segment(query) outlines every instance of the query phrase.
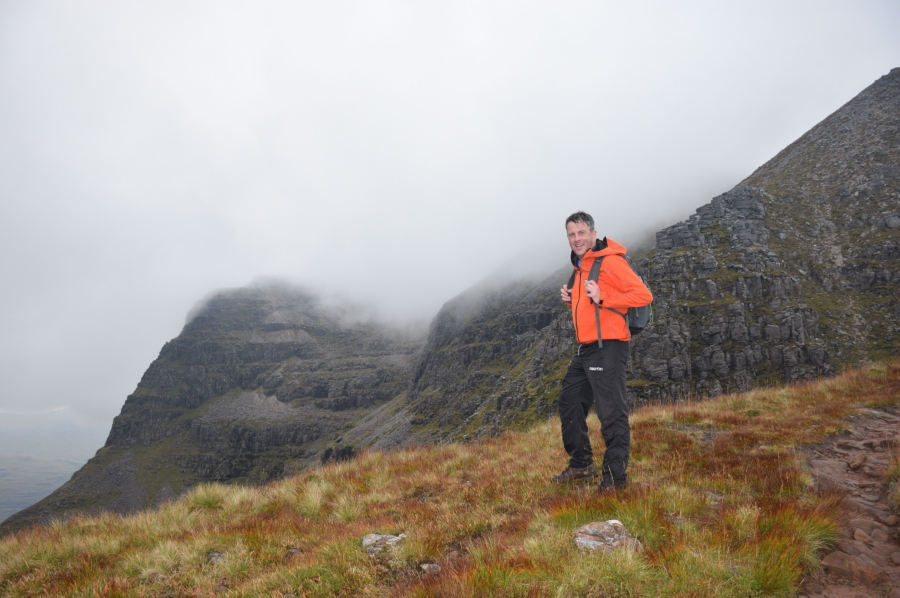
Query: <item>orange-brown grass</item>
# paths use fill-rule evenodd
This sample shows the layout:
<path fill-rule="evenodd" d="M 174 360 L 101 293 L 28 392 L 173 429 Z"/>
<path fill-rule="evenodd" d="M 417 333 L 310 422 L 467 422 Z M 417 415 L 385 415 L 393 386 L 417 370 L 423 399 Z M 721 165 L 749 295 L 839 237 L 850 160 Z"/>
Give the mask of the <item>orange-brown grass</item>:
<path fill-rule="evenodd" d="M 817 443 L 842 429 L 842 419 L 860 408 L 895 403 L 900 393 L 900 362 L 864 367 L 828 380 L 725 396 L 711 400 L 645 408 L 632 415 L 631 487 L 613 494 L 598 494 L 589 486 L 552 486 L 547 478 L 565 466 L 557 420 L 476 444 L 414 447 L 388 452 L 364 451 L 351 461 L 329 465 L 258 489 L 207 484 L 158 509 L 127 517 L 111 515 L 77 516 L 0 539 L 0 596 L 443 596 L 746 596 L 791 595 L 836 534 L 841 508 L 840 495 L 817 493 L 797 449 L 804 443 Z M 577 549 L 571 531 L 589 521 L 620 519 L 643 544 L 643 550 L 596 554 Z M 360 544 L 365 533 L 409 534 L 401 548 L 370 559 Z M 597 420 L 591 415 L 590 432 L 597 448 L 602 446 Z M 425 576 L 419 564 L 440 563 L 442 572 Z M 891 473 L 896 493 L 900 462 L 896 447 Z M 222 562 L 210 558 L 211 552 L 224 554 Z"/>

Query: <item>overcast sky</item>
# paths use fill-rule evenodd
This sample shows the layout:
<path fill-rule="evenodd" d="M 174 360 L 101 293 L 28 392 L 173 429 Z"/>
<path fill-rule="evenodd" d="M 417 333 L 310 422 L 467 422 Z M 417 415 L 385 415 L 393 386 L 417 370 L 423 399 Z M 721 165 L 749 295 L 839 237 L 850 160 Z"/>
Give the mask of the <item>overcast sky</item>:
<path fill-rule="evenodd" d="M 628 244 L 680 220 L 733 185 L 900 62 L 900 2 L 892 1 L 604 2 L 379 1 L 365 2 L 130 2 L 1 0 L 0 16 L 0 415 L 61 413 L 106 429 L 164 343 L 178 334 L 191 307 L 213 289 L 244 286 L 259 276 L 279 276 L 325 293 L 350 295 L 391 319 L 429 321 L 442 304 L 527 248 L 539 269 L 567 263 L 564 218 L 578 208 L 594 213 L 600 233 Z"/>

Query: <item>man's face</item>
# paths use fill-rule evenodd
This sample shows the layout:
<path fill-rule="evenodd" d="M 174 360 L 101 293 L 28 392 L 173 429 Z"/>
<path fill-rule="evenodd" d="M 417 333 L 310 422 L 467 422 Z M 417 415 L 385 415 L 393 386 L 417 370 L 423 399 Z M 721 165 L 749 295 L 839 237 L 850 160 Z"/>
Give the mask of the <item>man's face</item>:
<path fill-rule="evenodd" d="M 597 232 L 589 229 L 588 225 L 583 222 L 569 222 L 566 226 L 570 246 L 578 258 L 582 258 L 587 251 L 591 249 L 595 245 Z"/>

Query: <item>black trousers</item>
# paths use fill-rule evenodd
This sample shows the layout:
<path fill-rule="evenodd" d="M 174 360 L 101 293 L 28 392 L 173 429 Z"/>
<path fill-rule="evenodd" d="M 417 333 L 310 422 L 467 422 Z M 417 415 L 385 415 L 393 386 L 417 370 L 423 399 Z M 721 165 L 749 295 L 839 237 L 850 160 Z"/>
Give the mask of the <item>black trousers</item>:
<path fill-rule="evenodd" d="M 586 420 L 590 405 L 594 405 L 602 427 L 602 433 L 606 446 L 601 469 L 604 479 L 618 484 L 626 482 L 630 443 L 630 431 L 626 391 L 626 369 L 629 347 L 629 341 L 604 339 L 602 349 L 595 343 L 581 345 L 572 359 L 563 380 L 559 404 L 562 432 L 563 445 L 570 458 L 570 467 L 584 468 L 593 463 L 593 455 Z"/>

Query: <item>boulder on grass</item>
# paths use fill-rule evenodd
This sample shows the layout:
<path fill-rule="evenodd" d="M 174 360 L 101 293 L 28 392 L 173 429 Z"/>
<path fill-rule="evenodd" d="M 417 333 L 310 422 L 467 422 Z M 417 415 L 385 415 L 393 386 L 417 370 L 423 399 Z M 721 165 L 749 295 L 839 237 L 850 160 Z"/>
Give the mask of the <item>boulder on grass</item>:
<path fill-rule="evenodd" d="M 632 536 L 628 529 L 618 520 L 610 520 L 603 522 L 593 522 L 574 530 L 573 535 L 576 543 L 579 547 L 591 550 L 599 550 L 603 552 L 608 552 L 623 548 L 629 548 L 636 551 L 643 550 L 640 542 Z"/>

